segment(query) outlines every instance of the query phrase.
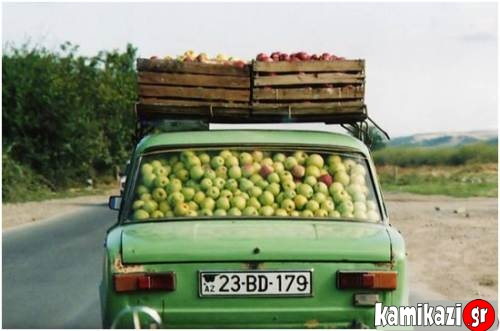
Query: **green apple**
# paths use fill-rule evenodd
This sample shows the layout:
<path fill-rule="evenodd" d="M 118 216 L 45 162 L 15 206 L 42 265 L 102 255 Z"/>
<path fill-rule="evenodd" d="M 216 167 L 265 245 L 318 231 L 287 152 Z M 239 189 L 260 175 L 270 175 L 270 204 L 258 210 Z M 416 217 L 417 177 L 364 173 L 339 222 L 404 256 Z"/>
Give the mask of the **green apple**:
<path fill-rule="evenodd" d="M 220 166 L 220 167 L 216 169 L 215 173 L 217 178 L 227 179 L 227 168 L 224 166 Z"/>
<path fill-rule="evenodd" d="M 143 173 L 142 176 L 142 184 L 147 187 L 150 188 L 154 186 L 154 182 L 156 178 L 156 175 L 153 173 Z"/>
<path fill-rule="evenodd" d="M 167 195 L 166 191 L 162 188 L 158 187 L 159 188 L 154 189 L 152 193 L 152 195 L 153 199 L 159 202 L 167 199 Z"/>
<path fill-rule="evenodd" d="M 241 216 L 242 214 L 241 210 L 237 208 L 230 208 L 227 213 L 228 216 Z"/>
<path fill-rule="evenodd" d="M 259 213 L 261 216 L 265 216 L 268 217 L 274 215 L 274 211 L 273 207 L 269 206 L 270 205 L 265 205 L 259 209 Z"/>
<path fill-rule="evenodd" d="M 135 200 L 132 205 L 132 209 L 137 210 L 137 209 L 141 209 L 144 205 L 145 202 L 142 200 Z"/>
<path fill-rule="evenodd" d="M 213 186 L 213 184 L 212 180 L 208 178 L 205 178 L 201 180 L 200 184 L 200 188 L 206 191 Z"/>
<path fill-rule="evenodd" d="M 348 159 L 344 161 L 344 165 L 347 171 L 349 171 L 353 168 L 352 167 L 356 165 L 355 161 L 351 159 Z"/>
<path fill-rule="evenodd" d="M 233 193 L 230 191 L 226 189 L 225 189 L 221 191 L 219 197 L 225 197 L 229 199 L 231 199 L 233 197 Z"/>
<path fill-rule="evenodd" d="M 233 156 L 232 152 L 229 150 L 223 150 L 218 154 L 225 159 L 230 156 Z"/>
<path fill-rule="evenodd" d="M 268 175 L 270 176 L 267 177 L 267 181 L 270 183 L 278 183 L 280 182 L 280 178 L 278 174 L 278 173 L 275 172 Z"/>
<path fill-rule="evenodd" d="M 215 206 L 215 202 L 213 198 L 209 197 L 206 197 L 199 205 L 201 208 L 202 209 L 214 210 Z"/>
<path fill-rule="evenodd" d="M 172 207 L 184 202 L 184 195 L 180 192 L 173 192 L 168 196 L 167 200 Z"/>
<path fill-rule="evenodd" d="M 364 186 L 365 184 L 365 179 L 364 175 L 356 174 L 355 174 L 350 177 L 350 181 L 354 184 L 359 184 L 357 185 Z"/>
<path fill-rule="evenodd" d="M 142 209 L 139 209 L 135 211 L 133 215 L 133 219 L 138 220 L 144 220 L 150 218 L 150 216 L 148 212 Z"/>
<path fill-rule="evenodd" d="M 278 162 L 283 162 L 287 159 L 286 158 L 285 154 L 281 153 L 275 153 L 273 156 L 273 161 Z"/>
<path fill-rule="evenodd" d="M 248 200 L 250 197 L 248 193 L 244 192 L 239 192 L 233 196 L 241 196 L 246 200 Z"/>
<path fill-rule="evenodd" d="M 292 180 L 285 180 L 287 181 L 282 181 L 281 185 L 285 191 L 287 190 L 291 191 L 295 191 L 296 187 L 296 183 Z"/>
<path fill-rule="evenodd" d="M 181 189 L 181 192 L 184 196 L 186 202 L 192 201 L 196 192 L 195 188 L 185 187 Z"/>
<path fill-rule="evenodd" d="M 320 208 L 320 206 L 318 202 L 314 200 L 309 200 L 306 204 L 305 208 L 314 212 Z"/>
<path fill-rule="evenodd" d="M 380 219 L 379 215 L 376 211 L 372 210 L 369 210 L 366 214 L 366 218 L 371 221 L 379 221 Z"/>
<path fill-rule="evenodd" d="M 288 156 L 284 162 L 284 165 L 287 170 L 292 170 L 294 166 L 298 165 L 298 163 L 295 157 L 291 156 Z"/>
<path fill-rule="evenodd" d="M 308 186 L 315 187 L 313 186 L 317 184 L 317 182 L 318 182 L 316 177 L 312 176 L 306 176 L 303 181 L 304 183 L 310 185 Z"/>
<path fill-rule="evenodd" d="M 228 171 L 228 176 L 231 178 L 235 179 L 239 179 L 242 175 L 242 171 L 240 167 L 236 165 L 234 165 L 230 167 Z"/>
<path fill-rule="evenodd" d="M 324 162 L 323 157 L 319 154 L 315 154 L 317 153 L 309 155 L 309 156 L 306 160 L 306 164 L 309 168 L 309 166 L 314 166 L 319 169 L 323 167 L 324 166 Z"/>
<path fill-rule="evenodd" d="M 174 154 L 172 155 L 168 158 L 168 162 L 170 166 L 172 166 L 179 161 L 179 159 L 178 155 Z"/>
<path fill-rule="evenodd" d="M 211 186 L 206 192 L 207 196 L 212 197 L 210 198 L 217 199 L 219 197 L 220 193 L 220 189 L 216 186 Z"/>
<path fill-rule="evenodd" d="M 355 213 L 357 211 L 365 212 L 366 214 L 367 210 L 366 205 L 364 202 L 359 201 L 355 201 L 353 204 Z"/>
<path fill-rule="evenodd" d="M 342 184 L 338 182 L 334 182 L 334 183 L 330 185 L 329 190 L 330 195 L 333 196 L 335 192 L 343 191 L 344 190 L 344 186 Z"/>
<path fill-rule="evenodd" d="M 339 204 L 344 201 L 351 201 L 351 197 L 350 196 L 345 190 L 340 190 L 342 191 L 335 191 L 332 197 L 335 203 L 335 204 Z"/>
<path fill-rule="evenodd" d="M 227 216 L 227 214 L 226 210 L 222 209 L 218 209 L 214 211 L 213 215 L 216 216 L 220 217 L 225 216 Z"/>
<path fill-rule="evenodd" d="M 156 210 L 157 210 L 158 206 L 158 203 L 154 200 L 146 200 L 144 204 L 142 209 L 149 213 L 150 214 Z"/>
<path fill-rule="evenodd" d="M 340 218 L 341 216 L 341 215 L 338 211 L 334 210 L 329 212 L 329 217 L 336 218 Z"/>
<path fill-rule="evenodd" d="M 320 218 L 328 217 L 329 213 L 327 210 L 323 209 L 319 208 L 321 209 L 317 209 L 314 213 L 314 216 L 317 217 L 322 217 Z"/>
<path fill-rule="evenodd" d="M 194 194 L 193 201 L 200 205 L 204 200 L 205 198 L 206 197 L 204 192 L 202 191 L 196 191 L 195 196 Z"/>
<path fill-rule="evenodd" d="M 174 192 L 179 192 L 182 188 L 182 183 L 179 179 L 175 178 L 174 178 L 166 185 L 166 189 L 168 194 L 172 194 Z"/>
<path fill-rule="evenodd" d="M 294 210 L 290 212 L 290 216 L 293 217 L 300 217 L 301 213 L 299 211 L 295 210 Z"/>
<path fill-rule="evenodd" d="M 257 198 L 261 195 L 263 191 L 260 187 L 256 186 L 253 186 L 247 191 L 251 197 L 255 197 Z"/>
<path fill-rule="evenodd" d="M 301 212 L 301 216 L 307 218 L 315 217 L 314 216 L 314 214 L 311 210 L 305 209 Z"/>
<path fill-rule="evenodd" d="M 249 179 L 255 184 L 260 181 L 263 180 L 262 176 L 258 174 L 253 174 Z"/>
<path fill-rule="evenodd" d="M 274 201 L 274 195 L 273 193 L 266 190 L 260 195 L 259 200 L 262 205 L 266 206 L 270 206 Z"/>
<path fill-rule="evenodd" d="M 289 181 L 293 181 L 294 179 L 294 178 L 290 171 L 287 171 L 285 170 L 278 173 L 280 178 L 280 182 Z"/>
<path fill-rule="evenodd" d="M 204 216 L 206 217 L 211 216 L 213 215 L 213 211 L 209 209 L 203 209 L 201 210 L 200 210 L 199 214 L 201 215 L 199 216 Z"/>
<path fill-rule="evenodd" d="M 199 206 L 196 202 L 192 201 L 188 201 L 190 202 L 187 202 L 189 206 L 190 210 L 195 210 L 195 211 L 199 210 Z"/>
<path fill-rule="evenodd" d="M 280 205 L 281 207 L 282 208 L 288 212 L 295 210 L 295 204 L 293 200 L 287 198 L 283 200 Z"/>
<path fill-rule="evenodd" d="M 175 177 L 184 182 L 185 181 L 189 179 L 189 171 L 186 169 L 180 169 L 174 173 L 175 175 Z"/>
<path fill-rule="evenodd" d="M 306 167 L 305 174 L 307 176 L 311 176 L 315 178 L 317 178 L 321 176 L 320 168 L 314 165 L 309 165 Z"/>
<path fill-rule="evenodd" d="M 320 204 L 325 201 L 326 201 L 328 196 L 321 192 L 315 192 L 312 198 Z"/>
<path fill-rule="evenodd" d="M 245 216 L 258 216 L 259 214 L 258 210 L 253 206 L 248 206 L 244 208 L 242 214 Z"/>
<path fill-rule="evenodd" d="M 274 162 L 272 166 L 275 172 L 279 173 L 285 171 L 285 168 L 283 163 L 281 162 Z"/>
<path fill-rule="evenodd" d="M 298 194 L 303 196 L 307 198 L 308 199 L 312 197 L 314 192 L 311 186 L 307 184 L 303 183 L 301 183 L 297 185 L 297 189 L 296 190 Z"/>
<path fill-rule="evenodd" d="M 206 153 L 202 153 L 198 155 L 198 157 L 202 164 L 205 165 L 209 164 L 211 159 L 209 155 L 209 154 Z"/>
<path fill-rule="evenodd" d="M 140 200 L 147 201 L 152 199 L 152 195 L 149 193 L 144 193 L 140 195 L 139 198 Z"/>
<path fill-rule="evenodd" d="M 230 207 L 230 200 L 226 197 L 219 197 L 216 202 L 216 207 L 217 209 L 221 209 L 228 210 Z"/>
<path fill-rule="evenodd" d="M 213 181 L 213 186 L 217 187 L 220 190 L 224 188 L 226 181 L 225 179 L 221 178 L 215 178 Z"/>
<path fill-rule="evenodd" d="M 261 180 L 255 184 L 262 189 L 266 189 L 269 184 L 269 182 L 265 180 Z"/>
<path fill-rule="evenodd" d="M 136 194 L 140 196 L 141 194 L 146 193 L 150 193 L 149 189 L 144 185 L 138 185 L 136 189 Z"/>
<path fill-rule="evenodd" d="M 320 203 L 320 208 L 325 210 L 329 212 L 334 210 L 335 209 L 335 205 L 332 199 L 329 198 L 324 201 Z"/>
<path fill-rule="evenodd" d="M 260 162 L 264 157 L 263 152 L 258 150 L 254 150 L 252 153 L 253 160 L 256 162 Z"/>
<path fill-rule="evenodd" d="M 189 172 L 191 178 L 195 180 L 197 180 L 201 179 L 204 175 L 205 172 L 201 165 L 196 165 L 192 167 Z"/>
<path fill-rule="evenodd" d="M 168 174 L 166 170 L 163 166 L 160 165 L 159 167 L 155 167 L 153 171 L 154 174 L 158 176 L 167 176 Z"/>
<path fill-rule="evenodd" d="M 305 207 L 308 201 L 308 199 L 304 196 L 305 195 L 297 194 L 294 199 L 294 204 L 295 202 L 296 209 L 301 210 Z"/>
<path fill-rule="evenodd" d="M 160 210 L 165 216 L 167 212 L 171 210 L 170 206 L 167 201 L 161 201 L 159 204 L 158 210 Z"/>
<path fill-rule="evenodd" d="M 241 178 L 239 182 L 239 189 L 245 192 L 246 192 L 254 187 L 254 183 L 251 181 L 245 178 Z"/>
<path fill-rule="evenodd" d="M 178 216 L 182 217 L 187 216 L 190 210 L 188 204 L 183 202 L 175 206 L 174 211 L 175 215 Z"/>
<path fill-rule="evenodd" d="M 152 165 L 148 163 L 144 163 L 141 167 L 141 173 L 142 175 L 147 174 L 152 174 L 154 169 Z"/>
<path fill-rule="evenodd" d="M 151 215 L 152 218 L 163 218 L 165 216 L 164 213 L 159 210 L 156 210 L 152 212 Z"/>
<path fill-rule="evenodd" d="M 337 209 L 341 214 L 343 216 L 353 213 L 354 209 L 354 206 L 351 200 L 346 200 L 341 202 L 340 203 L 337 208 Z"/>
<path fill-rule="evenodd" d="M 227 180 L 224 186 L 224 188 L 232 192 L 236 191 L 239 185 L 237 180 L 233 178 L 231 178 Z"/>
<path fill-rule="evenodd" d="M 235 166 L 239 166 L 239 162 L 237 157 L 230 155 L 232 156 L 228 156 L 230 157 L 225 158 L 225 166 L 229 169 Z"/>
<path fill-rule="evenodd" d="M 361 192 L 361 186 L 357 184 L 352 183 L 345 188 L 346 192 L 350 194 L 352 197 L 355 193 L 360 192 Z"/>
<path fill-rule="evenodd" d="M 242 152 L 239 156 L 239 161 L 241 165 L 249 165 L 253 163 L 253 158 L 251 154 L 247 152 Z"/>
<path fill-rule="evenodd" d="M 342 172 L 336 172 L 334 176 L 334 180 L 335 182 L 339 182 L 345 186 L 347 186 L 350 182 L 350 178 L 348 174 L 344 171 L 340 171 Z"/>
<path fill-rule="evenodd" d="M 251 164 L 246 164 L 242 166 L 241 171 L 241 175 L 246 178 L 248 178 L 252 176 L 256 171 L 255 167 Z"/>
<path fill-rule="evenodd" d="M 291 189 L 284 188 L 286 189 L 283 192 L 284 198 L 289 199 L 293 199 L 295 198 L 297 194 L 295 190 Z"/>
<path fill-rule="evenodd" d="M 246 200 L 244 197 L 240 196 L 236 196 L 230 199 L 230 201 L 231 207 L 236 208 L 240 209 L 238 210 L 243 210 L 246 206 Z"/>
<path fill-rule="evenodd" d="M 248 201 L 247 202 L 247 206 L 257 208 L 255 209 L 259 209 L 261 206 L 260 202 L 258 201 L 257 197 L 250 197 Z"/>
<path fill-rule="evenodd" d="M 205 172 L 203 177 L 206 178 L 207 178 L 213 181 L 217 176 L 216 177 L 216 173 L 213 169 L 209 168 L 204 168 L 204 172 Z"/>
<path fill-rule="evenodd" d="M 303 151 L 299 151 L 301 150 L 294 152 L 293 156 L 296 160 L 299 165 L 304 165 L 306 161 L 307 157 L 307 154 Z"/>
<path fill-rule="evenodd" d="M 279 208 L 275 210 L 275 214 L 274 215 L 278 217 L 284 217 L 288 216 L 288 214 L 286 210 L 281 208 Z"/>
<path fill-rule="evenodd" d="M 377 210 L 377 205 L 373 200 L 369 200 L 367 201 L 366 202 L 366 206 L 368 211 L 372 210 L 375 211 Z"/>
<path fill-rule="evenodd" d="M 330 165 L 329 164 L 328 171 L 329 169 L 329 173 L 334 174 L 338 172 L 346 172 L 347 170 L 343 164 L 344 163 L 335 163 Z"/>
<path fill-rule="evenodd" d="M 362 192 L 353 192 L 355 193 L 351 195 L 353 201 L 362 202 L 364 203 L 366 201 L 366 197 L 364 193 Z"/>
<path fill-rule="evenodd" d="M 329 194 L 328 186 L 323 182 L 318 181 L 317 183 L 313 185 L 313 190 L 316 192 L 320 192 L 324 194 Z"/>
<path fill-rule="evenodd" d="M 225 164 L 225 159 L 221 156 L 214 156 L 211 160 L 211 162 L 210 163 L 213 169 L 217 169 Z"/>
<path fill-rule="evenodd" d="M 335 164 L 339 164 L 342 163 L 342 160 L 340 156 L 338 155 L 330 155 L 327 159 L 327 164 L 330 166 Z"/>
<path fill-rule="evenodd" d="M 252 164 L 254 171 L 254 173 L 259 173 L 262 167 L 260 163 L 253 162 L 255 163 Z"/>
<path fill-rule="evenodd" d="M 366 174 L 366 170 L 364 166 L 360 164 L 355 164 L 351 169 L 350 175 L 351 174 L 352 175 L 357 174 L 363 176 L 367 175 Z"/>
<path fill-rule="evenodd" d="M 195 189 L 195 191 L 198 191 L 199 189 L 199 183 L 196 181 L 192 179 L 190 179 L 184 183 L 184 186 L 187 187 Z"/>
<path fill-rule="evenodd" d="M 154 169 L 160 167 L 162 167 L 162 165 L 160 161 L 158 160 L 154 160 L 151 162 L 151 166 L 152 165 Z"/>
<path fill-rule="evenodd" d="M 366 211 L 356 210 L 355 210 L 353 214 L 354 218 L 363 220 L 367 219 L 367 215 Z"/>
<path fill-rule="evenodd" d="M 169 182 L 169 180 L 167 176 L 157 176 L 154 181 L 154 186 L 157 187 L 162 187 L 160 188 L 166 187 L 166 186 Z"/>
<path fill-rule="evenodd" d="M 272 166 L 274 162 L 271 158 L 267 157 L 265 158 L 260 162 L 261 166 L 267 166 L 272 167 Z"/>
<path fill-rule="evenodd" d="M 271 193 L 275 196 L 276 196 L 280 193 L 281 189 L 280 185 L 277 183 L 271 183 L 267 186 L 266 191 L 272 192 Z"/>
<path fill-rule="evenodd" d="M 202 163 L 200 159 L 195 155 L 189 155 L 186 159 L 184 163 L 189 168 L 196 166 L 201 166 Z"/>
<path fill-rule="evenodd" d="M 179 161 L 180 162 L 176 162 L 172 167 L 172 172 L 174 173 L 180 170 L 185 169 L 185 167 L 184 163 L 183 163 Z"/>

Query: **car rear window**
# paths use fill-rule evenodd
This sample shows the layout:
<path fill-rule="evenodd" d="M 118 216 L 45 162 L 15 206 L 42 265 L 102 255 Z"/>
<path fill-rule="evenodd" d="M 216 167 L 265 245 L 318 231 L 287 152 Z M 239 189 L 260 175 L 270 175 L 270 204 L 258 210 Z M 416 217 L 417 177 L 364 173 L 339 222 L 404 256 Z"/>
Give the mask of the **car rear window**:
<path fill-rule="evenodd" d="M 128 219 L 132 221 L 157 220 L 181 220 L 193 218 L 213 219 L 228 218 L 276 218 L 336 220 L 353 220 L 377 222 L 381 220 L 379 206 L 373 191 L 373 186 L 366 159 L 360 154 L 349 152 L 338 152 L 306 149 L 264 148 L 237 147 L 221 149 L 197 149 L 156 152 L 142 156 L 136 173 L 130 205 Z"/>

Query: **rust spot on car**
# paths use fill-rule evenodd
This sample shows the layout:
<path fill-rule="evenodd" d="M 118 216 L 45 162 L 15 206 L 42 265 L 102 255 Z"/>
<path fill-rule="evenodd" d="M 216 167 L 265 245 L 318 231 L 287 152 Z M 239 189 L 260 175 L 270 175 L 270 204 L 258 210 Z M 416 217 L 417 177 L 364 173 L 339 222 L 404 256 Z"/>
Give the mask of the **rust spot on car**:
<path fill-rule="evenodd" d="M 265 265 L 263 262 L 251 261 L 249 262 L 247 262 L 243 263 L 243 269 L 254 270 L 263 270 L 265 269 Z"/>
<path fill-rule="evenodd" d="M 320 325 L 319 321 L 315 319 L 311 319 L 313 320 L 309 320 L 304 323 L 304 327 L 307 328 L 318 328 Z"/>
<path fill-rule="evenodd" d="M 123 265 L 120 255 L 117 255 L 113 264 L 115 272 L 124 273 L 143 272 L 145 268 L 141 265 Z"/>
<path fill-rule="evenodd" d="M 392 261 L 390 262 L 378 262 L 374 263 L 375 266 L 382 267 L 386 269 L 391 269 L 391 271 L 394 267 L 394 262 Z"/>

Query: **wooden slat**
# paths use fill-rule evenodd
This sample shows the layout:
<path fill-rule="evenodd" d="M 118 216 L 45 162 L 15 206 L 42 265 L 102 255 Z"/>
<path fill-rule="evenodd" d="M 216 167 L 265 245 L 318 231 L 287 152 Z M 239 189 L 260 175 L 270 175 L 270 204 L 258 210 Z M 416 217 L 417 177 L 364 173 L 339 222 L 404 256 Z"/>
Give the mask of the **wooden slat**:
<path fill-rule="evenodd" d="M 269 100 L 273 101 L 288 100 L 312 100 L 335 99 L 348 99 L 363 98 L 364 94 L 364 88 L 360 87 L 355 88 L 300 88 L 282 89 L 260 88 L 253 89 L 253 100 Z"/>
<path fill-rule="evenodd" d="M 163 118 L 166 116 L 178 119 L 184 119 L 188 118 L 195 119 L 225 118 L 233 122 L 243 121 L 250 116 L 250 109 L 248 105 L 244 106 L 237 106 L 218 104 L 212 104 L 212 108 L 206 105 L 193 106 L 169 105 L 157 103 L 153 103 L 149 104 L 140 102 L 136 107 L 139 117 L 144 118 Z"/>
<path fill-rule="evenodd" d="M 364 81 L 364 74 L 359 73 L 355 74 L 337 73 L 315 73 L 311 74 L 296 74 L 286 75 L 266 76 L 254 77 L 254 86 L 265 86 L 288 85 L 320 84 L 362 84 Z"/>
<path fill-rule="evenodd" d="M 255 72 L 326 72 L 334 72 L 355 71 L 359 72 L 364 71 L 365 63 L 364 65 L 364 60 L 339 60 L 337 61 L 324 61 L 284 62 L 266 62 L 254 61 L 253 66 Z"/>
<path fill-rule="evenodd" d="M 275 110 L 288 110 L 289 108 L 297 110 L 299 109 L 304 110 L 314 110 L 318 112 L 329 109 L 346 108 L 361 108 L 364 106 L 364 102 L 361 100 L 356 100 L 352 101 L 325 102 L 307 102 L 285 103 L 256 103 L 252 105 L 254 110 L 268 109 Z"/>
<path fill-rule="evenodd" d="M 176 85 L 181 86 L 219 87 L 234 88 L 250 88 L 250 76 L 246 77 L 230 76 L 220 76 L 196 74 L 190 74 L 146 72 L 138 72 L 138 83 L 151 84 Z"/>
<path fill-rule="evenodd" d="M 139 97 L 173 97 L 178 98 L 216 100 L 224 100 L 233 101 L 250 102 L 250 89 L 238 90 L 233 90 L 217 88 L 186 87 L 163 86 L 157 85 L 139 85 Z"/>
<path fill-rule="evenodd" d="M 172 60 L 150 59 L 143 59 L 139 58 L 137 61 L 137 70 L 140 71 L 161 72 L 180 73 L 206 74 L 211 75 L 217 75 L 240 76 L 244 77 L 250 75 L 250 66 L 246 65 L 244 68 L 240 68 L 230 65 L 214 64 L 210 64 L 195 62 L 180 62 Z"/>
<path fill-rule="evenodd" d="M 165 99 L 155 98 L 149 97 L 151 98 L 145 98 L 143 97 L 138 99 L 140 104 L 151 105 L 174 106 L 175 107 L 204 107 L 208 106 L 224 108 L 247 108 L 249 107 L 248 103 L 219 102 L 198 100 L 179 100 Z"/>

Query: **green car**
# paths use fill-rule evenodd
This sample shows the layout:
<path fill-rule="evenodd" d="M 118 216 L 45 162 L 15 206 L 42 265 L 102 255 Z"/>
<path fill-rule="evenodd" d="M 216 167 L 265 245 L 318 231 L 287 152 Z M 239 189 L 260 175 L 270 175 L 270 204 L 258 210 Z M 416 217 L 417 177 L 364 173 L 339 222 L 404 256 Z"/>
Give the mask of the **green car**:
<path fill-rule="evenodd" d="M 166 328 L 374 328 L 375 302 L 398 306 L 407 304 L 406 257 L 404 241 L 399 232 L 390 226 L 369 150 L 362 142 L 348 135 L 313 131 L 214 130 L 164 133 L 146 136 L 137 146 L 131 161 L 123 197 L 110 197 L 110 208 L 119 209 L 118 222 L 107 232 L 102 282 L 100 288 L 103 327 L 159 326 Z"/>

